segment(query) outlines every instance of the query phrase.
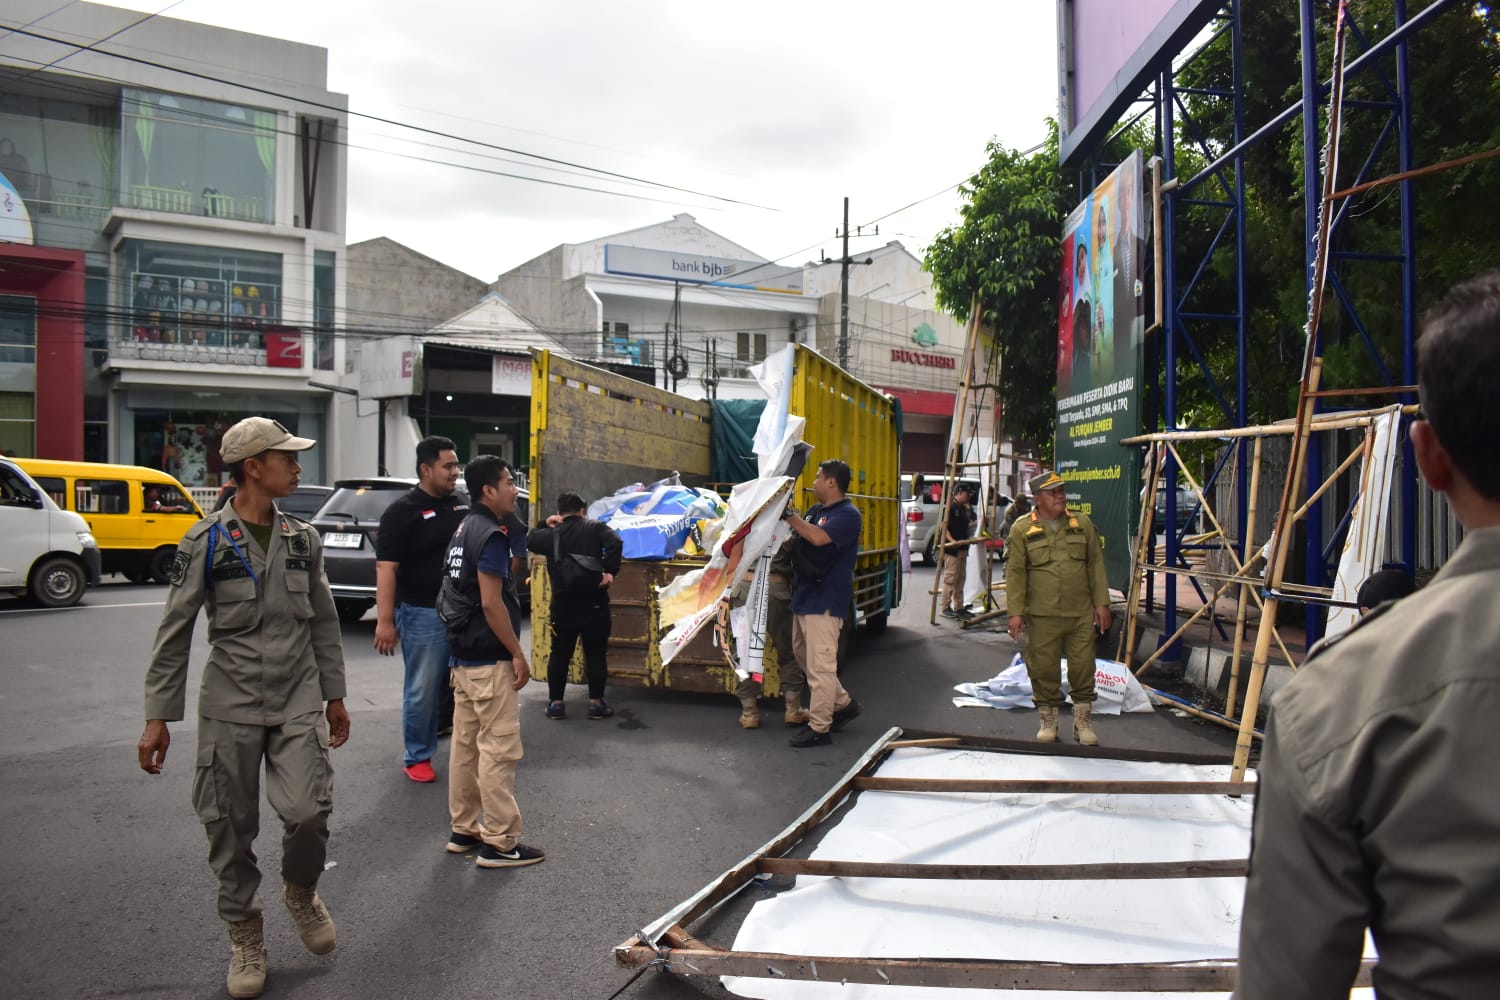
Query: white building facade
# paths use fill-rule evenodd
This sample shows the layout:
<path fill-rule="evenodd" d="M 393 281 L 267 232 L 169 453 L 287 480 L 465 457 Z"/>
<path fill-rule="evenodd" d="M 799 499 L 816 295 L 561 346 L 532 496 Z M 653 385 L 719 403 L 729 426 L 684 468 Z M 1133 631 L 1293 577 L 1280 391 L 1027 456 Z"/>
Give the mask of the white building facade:
<path fill-rule="evenodd" d="M 337 385 L 345 369 L 341 317 L 346 191 L 347 98 L 327 90 L 327 52 L 321 48 L 86 3 L 10 0 L 8 18 L 29 27 L 0 37 L 0 65 L 15 76 L 0 95 L 0 167 L 27 210 L 30 240 L 0 246 L 0 258 L 46 258 L 81 276 L 80 291 L 0 288 L 0 313 L 10 317 L 10 340 L 27 341 L 34 352 L 30 439 L 18 416 L 27 412 L 25 379 L 12 369 L 0 375 L 0 413 L 11 417 L 5 442 L 25 454 L 115 461 L 166 469 L 190 487 L 217 486 L 224 475 L 217 442 L 228 425 L 249 414 L 269 415 L 323 444 L 304 461 L 304 481 L 331 479 Z M 65 401 L 83 416 L 81 433 L 52 432 L 45 417 Z M 49 371 L 56 348 L 71 340 L 82 347 L 77 368 Z"/>

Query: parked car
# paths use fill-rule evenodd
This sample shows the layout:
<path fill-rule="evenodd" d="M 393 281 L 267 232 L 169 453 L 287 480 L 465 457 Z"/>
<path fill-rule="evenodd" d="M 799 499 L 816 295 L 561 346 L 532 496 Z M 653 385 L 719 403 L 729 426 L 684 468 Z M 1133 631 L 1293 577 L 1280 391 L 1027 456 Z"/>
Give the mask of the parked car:
<path fill-rule="evenodd" d="M 1179 532 L 1196 521 L 1199 511 L 1197 500 L 1191 487 L 1180 483 L 1176 489 L 1175 528 Z M 1167 521 L 1166 507 L 1167 503 L 1167 487 L 1162 483 L 1157 489 L 1155 504 L 1154 529 L 1159 533 L 1164 532 Z"/>
<path fill-rule="evenodd" d="M 416 480 L 392 477 L 368 477 L 360 479 L 339 480 L 310 521 L 322 536 L 324 566 L 341 620 L 347 623 L 358 622 L 376 602 L 375 544 L 381 518 L 389 505 L 416 485 Z M 529 495 L 523 489 L 518 498 L 518 514 L 524 522 L 529 517 Z M 517 585 L 522 611 L 529 611 L 530 599 L 529 588 Z"/>
<path fill-rule="evenodd" d="M 900 496 L 910 550 L 914 558 L 920 556 L 929 564 L 937 564 L 936 548 L 941 535 L 936 529 L 942 514 L 944 477 L 941 473 L 902 473 L 900 481 Z M 1008 495 L 991 490 L 985 520 L 992 533 L 1012 501 Z M 958 482 L 970 487 L 975 498 L 982 496 L 979 480 L 963 479 Z M 986 547 L 998 553 L 1003 546 L 1003 538 L 993 537 L 987 541 Z"/>
<path fill-rule="evenodd" d="M 305 520 L 310 520 L 327 499 L 334 491 L 333 487 L 317 485 L 299 485 L 291 496 L 276 500 L 278 508 Z"/>
<path fill-rule="evenodd" d="M 48 607 L 66 607 L 79 603 L 87 587 L 99 583 L 101 558 L 94 538 L 81 515 L 61 509 L 44 489 L 14 462 L 0 457 L 0 592 L 29 594 L 35 602 Z"/>
<path fill-rule="evenodd" d="M 138 466 L 25 458 L 15 460 L 48 494 L 59 507 L 81 515 L 98 543 L 103 573 L 119 573 L 132 582 L 154 581 L 164 585 L 183 534 L 204 514 L 185 487 L 165 471 Z"/>

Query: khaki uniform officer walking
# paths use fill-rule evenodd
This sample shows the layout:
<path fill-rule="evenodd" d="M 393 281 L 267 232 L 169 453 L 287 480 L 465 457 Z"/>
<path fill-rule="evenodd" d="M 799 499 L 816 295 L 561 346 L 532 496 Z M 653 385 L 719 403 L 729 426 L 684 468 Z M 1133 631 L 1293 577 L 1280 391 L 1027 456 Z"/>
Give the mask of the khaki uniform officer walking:
<path fill-rule="evenodd" d="M 223 436 L 222 455 L 239 488 L 231 501 L 186 532 L 172 565 L 164 612 L 146 681 L 146 727 L 137 751 L 141 768 L 159 775 L 170 743 L 167 723 L 184 718 L 185 687 L 192 633 L 201 607 L 208 606 L 210 650 L 198 699 L 199 726 L 192 800 L 209 836 L 210 863 L 219 879 L 218 913 L 227 924 L 233 952 L 226 986 L 233 997 L 256 997 L 263 990 L 266 972 L 259 870 L 251 847 L 259 831 L 260 771 L 264 762 L 267 795 L 283 824 L 283 898 L 308 950 L 323 955 L 335 947 L 335 928 L 315 888 L 324 867 L 333 789 L 327 748 L 341 746 L 349 736 L 339 618 L 324 574 L 320 536 L 308 524 L 276 509 L 274 501 L 295 491 L 300 471 L 295 453 L 315 446 L 312 440 L 296 437 L 276 421 L 254 416 L 239 422 Z"/>
<path fill-rule="evenodd" d="M 1086 514 L 1067 510 L 1065 479 L 1050 471 L 1028 481 L 1036 505 L 1029 515 L 1016 519 L 1007 542 L 1006 585 L 1010 636 L 1017 640 L 1023 631 L 1029 633 L 1025 662 L 1042 722 L 1036 738 L 1044 743 L 1058 740 L 1059 707 L 1062 703 L 1060 659 L 1066 654 L 1075 739 L 1088 746 L 1099 744 L 1091 725 L 1091 710 L 1095 699 L 1094 630 L 1107 631 L 1111 623 L 1108 588 L 1098 533 Z"/>

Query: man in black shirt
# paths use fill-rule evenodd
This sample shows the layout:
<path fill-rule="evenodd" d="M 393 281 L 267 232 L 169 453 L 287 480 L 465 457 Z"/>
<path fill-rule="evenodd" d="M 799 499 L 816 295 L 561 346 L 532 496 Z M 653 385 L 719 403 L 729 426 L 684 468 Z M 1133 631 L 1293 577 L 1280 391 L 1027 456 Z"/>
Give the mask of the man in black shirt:
<path fill-rule="evenodd" d="M 608 586 L 620 569 L 623 544 L 618 534 L 606 524 L 586 518 L 586 503 L 578 493 L 564 492 L 558 498 L 558 512 L 548 517 L 545 525 L 529 533 L 526 548 L 547 558 L 552 589 L 549 615 L 552 641 L 547 670 L 549 690 L 548 719 L 565 719 L 564 695 L 570 661 L 581 638 L 583 647 L 589 698 L 588 718 L 598 720 L 614 714 L 603 698 L 607 675 L 607 646 L 612 628 Z M 572 562 L 564 573 L 558 559 Z"/>
<path fill-rule="evenodd" d="M 968 555 L 968 545 L 944 550 L 941 592 L 942 616 L 956 618 L 967 614 L 967 603 L 964 598 Z M 942 538 L 945 543 L 962 542 L 972 537 L 972 488 L 968 484 L 958 483 L 955 488 Z"/>
<path fill-rule="evenodd" d="M 437 780 L 431 762 L 437 747 L 440 703 L 448 681 L 449 650 L 444 627 L 433 608 L 444 573 L 444 557 L 453 534 L 469 510 L 468 498 L 456 491 L 460 467 L 452 440 L 432 435 L 419 442 L 416 449 L 418 486 L 389 506 L 382 517 L 376 543 L 377 622 L 373 647 L 383 655 L 392 655 L 399 639 L 405 664 L 403 702 L 404 771 L 411 780 L 428 784 Z"/>

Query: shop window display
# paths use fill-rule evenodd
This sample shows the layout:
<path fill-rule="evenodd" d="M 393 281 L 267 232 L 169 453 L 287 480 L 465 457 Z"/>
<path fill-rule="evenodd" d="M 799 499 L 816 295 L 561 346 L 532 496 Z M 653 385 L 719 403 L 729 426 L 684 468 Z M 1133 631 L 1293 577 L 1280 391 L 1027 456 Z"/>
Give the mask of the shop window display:
<path fill-rule="evenodd" d="M 247 416 L 260 415 L 279 420 L 295 434 L 299 417 L 294 413 L 265 413 L 166 411 L 135 411 L 135 464 L 164 471 L 188 487 L 220 486 L 229 478 L 220 454 L 223 434 L 235 423 Z"/>
<path fill-rule="evenodd" d="M 263 353 L 265 328 L 280 323 L 280 255 L 128 240 L 122 246 L 130 310 L 130 339 L 148 343 L 187 344 Z"/>

